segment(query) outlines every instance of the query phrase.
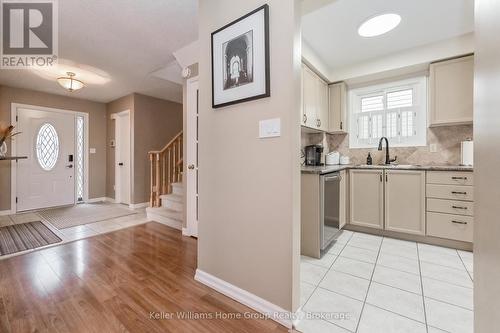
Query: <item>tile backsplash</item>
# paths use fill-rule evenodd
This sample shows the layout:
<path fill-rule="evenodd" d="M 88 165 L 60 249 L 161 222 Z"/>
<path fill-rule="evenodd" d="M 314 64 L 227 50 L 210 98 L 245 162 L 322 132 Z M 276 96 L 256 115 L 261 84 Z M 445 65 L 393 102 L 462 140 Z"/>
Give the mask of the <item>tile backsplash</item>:
<path fill-rule="evenodd" d="M 427 146 L 415 147 L 390 147 L 391 158 L 397 155 L 397 163 L 402 164 L 443 165 L 459 165 L 461 160 L 460 142 L 473 138 L 473 125 L 457 125 L 455 126 L 445 126 L 428 128 L 427 133 Z M 322 144 L 325 148 L 325 154 L 332 151 L 339 151 L 341 155 L 345 155 L 349 156 L 352 164 L 362 164 L 366 163 L 366 158 L 369 151 L 373 158 L 373 164 L 382 163 L 385 157 L 385 144 L 384 151 L 378 151 L 376 147 L 369 149 L 349 149 L 349 138 L 348 134 L 335 134 L 307 133 L 303 132 L 301 141 L 302 147 L 312 144 Z M 437 149 L 436 152 L 430 152 L 430 144 L 435 144 Z"/>

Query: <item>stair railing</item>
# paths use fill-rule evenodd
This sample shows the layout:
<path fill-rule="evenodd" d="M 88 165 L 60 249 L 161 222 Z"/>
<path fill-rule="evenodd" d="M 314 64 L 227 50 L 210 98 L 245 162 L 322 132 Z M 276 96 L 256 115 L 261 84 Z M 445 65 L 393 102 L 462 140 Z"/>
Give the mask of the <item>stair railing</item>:
<path fill-rule="evenodd" d="M 181 131 L 162 149 L 158 151 L 151 151 L 149 152 L 151 180 L 150 205 L 152 207 L 159 207 L 161 203 L 160 200 L 160 196 L 164 194 L 168 194 L 172 193 L 172 184 L 178 182 L 182 182 L 183 156 L 183 132 Z"/>

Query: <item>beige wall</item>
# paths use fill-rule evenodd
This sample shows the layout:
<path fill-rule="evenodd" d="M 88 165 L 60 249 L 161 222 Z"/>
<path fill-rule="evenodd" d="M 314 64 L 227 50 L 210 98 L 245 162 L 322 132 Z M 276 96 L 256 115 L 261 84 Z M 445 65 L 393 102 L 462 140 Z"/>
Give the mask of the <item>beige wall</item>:
<path fill-rule="evenodd" d="M 133 166 L 132 168 L 133 180 L 131 184 L 131 202 L 134 204 L 144 203 L 149 201 L 150 191 L 150 166 L 148 152 L 154 150 L 158 150 L 162 148 L 177 134 L 182 130 L 182 104 L 134 93 L 123 97 L 107 104 L 107 119 L 108 123 L 107 127 L 108 133 L 107 137 L 108 143 L 107 169 L 108 175 L 106 187 L 107 198 L 115 198 L 114 188 L 115 178 L 115 149 L 110 147 L 110 141 L 115 138 L 115 123 L 111 118 L 111 114 L 127 110 L 131 111 L 131 136 L 133 151 Z"/>
<path fill-rule="evenodd" d="M 58 95 L 44 93 L 36 91 L 4 86 L 0 86 L 0 120 L 11 122 L 11 103 L 16 103 L 55 108 L 84 112 L 89 114 L 89 148 L 96 148 L 96 154 L 89 154 L 89 198 L 93 198 L 104 197 L 106 192 L 105 186 L 106 180 L 106 104 Z M 10 209 L 10 193 L 11 185 L 10 164 L 6 162 L 0 162 L 0 211 Z"/>
<path fill-rule="evenodd" d="M 500 240 L 500 225 L 499 221 L 500 211 L 500 176 L 497 169 L 500 163 L 499 145 L 500 141 L 500 43 L 500 2 L 496 0 L 475 0 L 475 30 L 476 42 L 475 65 L 475 99 L 474 122 L 475 144 L 475 184 L 474 257 L 474 287 L 475 333 L 482 333 L 498 332 L 500 325 Z"/>
<path fill-rule="evenodd" d="M 115 180 L 115 148 L 111 146 L 111 140 L 115 140 L 115 121 L 110 118 L 113 113 L 118 113 L 123 111 L 130 110 L 131 125 L 133 121 L 132 119 L 134 112 L 134 94 L 128 95 L 106 104 L 107 114 L 106 118 L 107 128 L 107 136 L 106 147 L 107 151 L 106 162 L 107 169 L 106 188 L 106 197 L 111 198 L 115 198 L 114 188 Z M 130 183 L 133 187 L 133 182 Z"/>
<path fill-rule="evenodd" d="M 299 110 L 300 100 L 300 1 L 269 0 L 270 12 L 270 61 L 271 97 L 214 110 L 211 106 L 211 66 L 210 37 L 212 32 L 263 4 L 260 0 L 240 1 L 236 7 L 233 0 L 200 0 L 199 5 L 199 22 L 200 58 L 199 67 L 200 89 L 200 123 L 199 182 L 200 210 L 198 250 L 198 268 L 205 272 L 256 295 L 286 310 L 295 310 L 298 306 L 299 275 L 300 197 L 300 171 L 297 151 L 300 145 Z M 281 117 L 281 138 L 258 139 L 258 120 Z"/>
<path fill-rule="evenodd" d="M 133 120 L 134 142 L 134 167 L 133 176 L 134 180 L 133 191 L 133 203 L 136 204 L 149 201 L 150 193 L 150 165 L 148 152 L 152 150 L 159 150 L 165 146 L 170 140 L 182 130 L 183 122 L 182 104 L 138 94 L 134 94 L 134 113 Z"/>
<path fill-rule="evenodd" d="M 427 146 L 415 147 L 390 147 L 391 158 L 397 155 L 397 162 L 401 164 L 443 165 L 457 165 L 461 163 L 461 142 L 473 137 L 473 125 L 459 125 L 457 126 L 451 126 L 435 127 L 427 129 Z M 362 164 L 366 163 L 366 157 L 370 151 L 374 164 L 383 163 L 385 159 L 385 144 L 383 151 L 378 151 L 376 147 L 369 149 L 349 149 L 349 135 L 343 134 L 326 134 L 326 145 L 325 153 L 332 151 L 338 151 L 343 155 L 350 155 L 351 163 L 356 164 Z M 313 144 L 323 144 L 323 134 L 308 134 L 304 133 L 302 136 L 302 146 Z M 430 152 L 429 144 L 435 144 L 437 148 L 437 152 Z"/>

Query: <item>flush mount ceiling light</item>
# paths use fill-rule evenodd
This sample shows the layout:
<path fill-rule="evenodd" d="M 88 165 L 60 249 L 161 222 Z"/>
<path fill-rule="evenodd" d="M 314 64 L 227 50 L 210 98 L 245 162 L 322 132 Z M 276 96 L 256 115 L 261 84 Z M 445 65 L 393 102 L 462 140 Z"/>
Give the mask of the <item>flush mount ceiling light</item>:
<path fill-rule="evenodd" d="M 71 72 L 67 72 L 67 77 L 61 77 L 57 78 L 57 82 L 64 88 L 70 92 L 73 92 L 81 89 L 85 86 L 83 82 L 74 78 L 75 77 L 75 73 Z"/>
<path fill-rule="evenodd" d="M 358 30 L 358 34 L 363 37 L 373 37 L 381 35 L 386 33 L 394 29 L 400 24 L 401 20 L 401 16 L 397 14 L 390 13 L 386 14 L 378 15 L 369 19 L 362 23 Z"/>

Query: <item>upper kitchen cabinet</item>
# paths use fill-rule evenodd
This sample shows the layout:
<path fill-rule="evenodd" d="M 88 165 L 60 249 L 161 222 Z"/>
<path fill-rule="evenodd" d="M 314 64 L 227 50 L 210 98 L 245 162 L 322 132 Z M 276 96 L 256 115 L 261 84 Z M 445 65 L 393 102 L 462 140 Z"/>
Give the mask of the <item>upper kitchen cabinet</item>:
<path fill-rule="evenodd" d="M 332 133 L 347 133 L 347 87 L 344 82 L 340 82 L 329 86 L 329 127 L 328 131 Z"/>
<path fill-rule="evenodd" d="M 474 66 L 474 56 L 466 56 L 458 58 L 434 63 L 430 64 L 430 85 L 429 89 L 430 95 L 430 113 L 429 126 L 439 126 L 471 123 L 473 120 L 473 88 Z"/>
<path fill-rule="evenodd" d="M 323 80 L 307 66 L 303 63 L 302 68 L 302 97 L 301 120 L 301 125 L 313 129 L 323 131 L 327 131 L 329 126 L 328 95 L 328 84 Z"/>

